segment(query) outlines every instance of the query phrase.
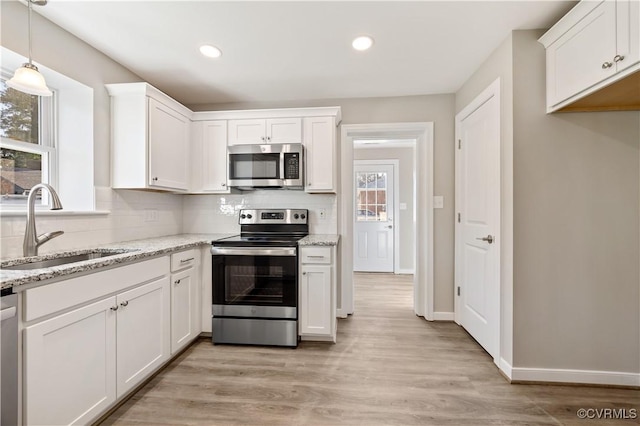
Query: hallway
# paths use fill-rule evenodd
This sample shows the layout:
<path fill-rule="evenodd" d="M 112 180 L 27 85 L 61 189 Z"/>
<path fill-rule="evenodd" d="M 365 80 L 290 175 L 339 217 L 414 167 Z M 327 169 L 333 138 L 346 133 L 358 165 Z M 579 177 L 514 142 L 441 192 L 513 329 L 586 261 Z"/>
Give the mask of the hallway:
<path fill-rule="evenodd" d="M 209 340 L 198 341 L 105 421 L 104 425 L 180 424 L 317 425 L 355 424 L 368 425 L 525 425 L 585 424 L 590 422 L 576 418 L 578 408 L 623 408 L 640 410 L 640 391 L 617 389 L 563 386 L 511 385 L 502 377 L 488 355 L 457 324 L 445 322 L 428 322 L 413 315 L 411 275 L 356 274 L 356 313 L 338 323 L 338 344 L 302 342 L 297 349 L 229 346 L 213 346 Z M 638 423 L 637 420 L 596 420 L 597 425 Z"/>

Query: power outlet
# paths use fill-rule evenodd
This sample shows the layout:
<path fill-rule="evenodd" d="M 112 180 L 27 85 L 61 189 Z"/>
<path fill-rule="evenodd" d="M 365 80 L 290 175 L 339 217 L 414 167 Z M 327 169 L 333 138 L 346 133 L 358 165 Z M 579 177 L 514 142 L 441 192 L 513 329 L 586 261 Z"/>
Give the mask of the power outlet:
<path fill-rule="evenodd" d="M 319 209 L 319 219 L 321 220 L 325 220 L 326 218 L 326 209 Z"/>
<path fill-rule="evenodd" d="M 145 209 L 145 222 L 157 222 L 159 219 L 159 213 L 157 209 Z"/>

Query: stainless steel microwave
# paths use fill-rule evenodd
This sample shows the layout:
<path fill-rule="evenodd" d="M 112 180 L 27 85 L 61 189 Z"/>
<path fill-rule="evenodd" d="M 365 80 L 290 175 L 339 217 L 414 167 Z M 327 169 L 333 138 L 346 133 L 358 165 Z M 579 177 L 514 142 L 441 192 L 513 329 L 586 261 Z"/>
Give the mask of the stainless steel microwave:
<path fill-rule="evenodd" d="M 302 144 L 267 144 L 265 145 L 237 145 L 228 147 L 228 186 L 243 189 L 279 188 L 290 189 L 304 189 L 304 153 Z"/>

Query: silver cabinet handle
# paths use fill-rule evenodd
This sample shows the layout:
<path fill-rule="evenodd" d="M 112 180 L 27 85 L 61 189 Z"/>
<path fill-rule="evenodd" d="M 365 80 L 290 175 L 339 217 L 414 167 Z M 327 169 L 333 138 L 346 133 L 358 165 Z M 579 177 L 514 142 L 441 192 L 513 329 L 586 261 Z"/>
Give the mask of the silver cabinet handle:
<path fill-rule="evenodd" d="M 110 308 L 112 311 L 117 311 L 119 307 L 117 305 Z"/>
<path fill-rule="evenodd" d="M 184 263 L 189 262 L 194 260 L 196 258 L 191 257 L 193 258 L 184 259 L 180 260 L 180 263 Z"/>
<path fill-rule="evenodd" d="M 226 187 L 226 183 L 222 183 L 221 185 L 222 187 Z"/>
<path fill-rule="evenodd" d="M 613 65 L 613 63 L 607 61 L 602 64 L 602 69 L 607 69 L 612 67 Z"/>
<path fill-rule="evenodd" d="M 488 237 L 477 238 L 475 239 L 487 242 L 490 244 L 492 244 L 494 240 L 494 237 L 491 235 L 486 236 Z"/>
<path fill-rule="evenodd" d="M 269 136 L 267 136 L 267 141 L 271 141 L 271 137 Z"/>
<path fill-rule="evenodd" d="M 174 285 L 175 284 L 177 285 L 181 283 L 181 279 L 177 279 L 179 280 L 174 281 Z"/>
<path fill-rule="evenodd" d="M 624 60 L 625 57 L 622 55 L 616 55 L 613 60 L 615 63 L 616 61 L 616 63 L 621 61 Z"/>
<path fill-rule="evenodd" d="M 129 302 L 130 301 L 125 301 L 121 303 L 120 302 L 120 306 L 124 307 L 128 306 Z"/>
<path fill-rule="evenodd" d="M 308 273 L 304 272 L 303 271 L 303 275 L 306 275 Z"/>
<path fill-rule="evenodd" d="M 325 258 L 325 256 L 323 255 L 307 255 L 308 258 Z"/>
<path fill-rule="evenodd" d="M 265 137 L 263 135 L 261 138 L 262 141 L 265 141 Z"/>
<path fill-rule="evenodd" d="M 392 229 L 392 225 L 388 225 L 387 227 L 388 229 Z"/>

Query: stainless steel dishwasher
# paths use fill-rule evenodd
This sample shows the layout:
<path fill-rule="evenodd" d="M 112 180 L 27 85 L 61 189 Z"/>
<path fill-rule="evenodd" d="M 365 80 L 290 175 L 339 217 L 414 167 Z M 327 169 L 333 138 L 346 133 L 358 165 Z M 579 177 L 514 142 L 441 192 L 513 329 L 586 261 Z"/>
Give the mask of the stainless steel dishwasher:
<path fill-rule="evenodd" d="M 13 425 L 17 425 L 18 421 L 18 327 L 17 304 L 17 294 L 12 294 L 11 289 L 4 289 L 0 295 L 0 321 L 1 325 L 0 336 L 0 380 L 1 384 L 0 389 L 0 425 L 6 426 Z"/>

